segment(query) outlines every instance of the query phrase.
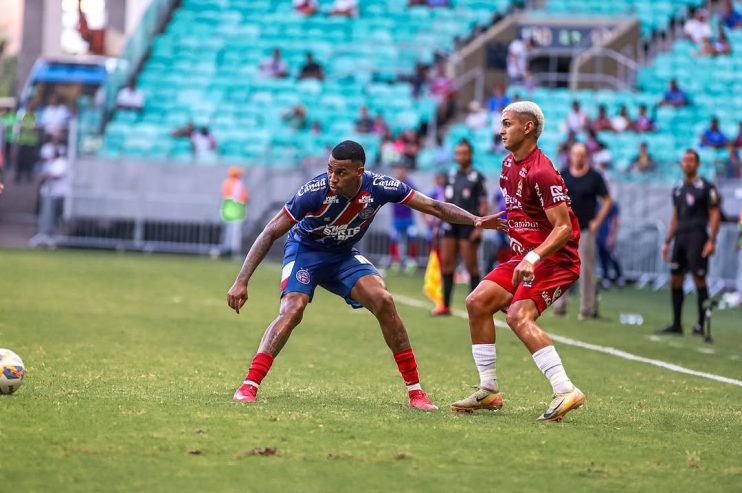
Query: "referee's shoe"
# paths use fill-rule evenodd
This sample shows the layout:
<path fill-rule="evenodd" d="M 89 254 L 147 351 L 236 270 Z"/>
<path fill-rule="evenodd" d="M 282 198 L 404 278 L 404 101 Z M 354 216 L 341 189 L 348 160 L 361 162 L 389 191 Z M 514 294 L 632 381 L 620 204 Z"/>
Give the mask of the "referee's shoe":
<path fill-rule="evenodd" d="M 683 335 L 682 327 L 672 324 L 671 324 L 666 327 L 661 329 L 656 330 L 655 333 L 661 335 Z"/>

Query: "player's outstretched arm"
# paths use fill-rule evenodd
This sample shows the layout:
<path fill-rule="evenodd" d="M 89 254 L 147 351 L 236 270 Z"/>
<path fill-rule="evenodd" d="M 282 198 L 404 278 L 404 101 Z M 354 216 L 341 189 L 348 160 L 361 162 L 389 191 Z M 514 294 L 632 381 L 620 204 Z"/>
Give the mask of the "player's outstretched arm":
<path fill-rule="evenodd" d="M 470 225 L 474 225 L 478 217 L 453 204 L 432 199 L 419 191 L 416 191 L 410 200 L 404 204 L 409 207 L 425 214 L 432 215 L 450 223 Z"/>
<path fill-rule="evenodd" d="M 228 305 L 238 313 L 247 300 L 248 296 L 247 285 L 250 278 L 257 267 L 264 258 L 274 242 L 286 234 L 292 226 L 292 224 L 288 217 L 281 210 L 264 228 L 251 247 L 247 255 L 240 271 L 232 286 L 229 290 L 227 295 Z"/>

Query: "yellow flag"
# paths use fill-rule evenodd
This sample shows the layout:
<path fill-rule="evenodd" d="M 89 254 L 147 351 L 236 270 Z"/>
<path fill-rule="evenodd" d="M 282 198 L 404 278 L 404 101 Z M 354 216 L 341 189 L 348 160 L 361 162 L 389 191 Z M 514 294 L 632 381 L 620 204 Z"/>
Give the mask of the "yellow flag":
<path fill-rule="evenodd" d="M 442 286 L 442 282 L 439 257 L 435 250 L 431 250 L 424 277 L 423 293 L 435 303 L 436 308 L 443 306 Z"/>

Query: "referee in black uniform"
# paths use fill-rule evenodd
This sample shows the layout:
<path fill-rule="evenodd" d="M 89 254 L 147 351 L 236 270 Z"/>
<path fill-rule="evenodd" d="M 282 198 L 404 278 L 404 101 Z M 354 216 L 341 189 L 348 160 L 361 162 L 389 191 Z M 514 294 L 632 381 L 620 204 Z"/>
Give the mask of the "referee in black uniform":
<path fill-rule="evenodd" d="M 440 250 L 443 287 L 443 306 L 433 310 L 433 315 L 450 315 L 450 302 L 453 290 L 454 274 L 459 252 L 461 253 L 466 268 L 470 276 L 470 287 L 472 291 L 480 282 L 480 272 L 478 262 L 478 249 L 481 239 L 481 231 L 469 225 L 452 224 L 443 222 L 440 227 L 443 234 Z M 464 138 L 456 145 L 454 156 L 459 168 L 449 172 L 444 189 L 444 197 L 446 201 L 452 203 L 477 216 L 485 216 L 488 212 L 488 202 L 484 176 L 478 171 L 474 169 L 472 164 L 473 150 L 471 143 Z"/>
<path fill-rule="evenodd" d="M 715 186 L 697 174 L 700 163 L 698 152 L 687 149 L 681 160 L 681 166 L 685 175 L 684 181 L 673 189 L 673 212 L 667 237 L 662 250 L 663 259 L 670 262 L 673 315 L 673 323 L 657 333 L 683 335 L 681 319 L 684 294 L 683 285 L 685 274 L 689 272 L 693 277 L 698 297 L 698 323 L 693 326 L 693 334 L 702 335 L 705 316 L 703 304 L 708 297 L 706 278 L 708 266 L 708 259 L 715 251 L 715 245 L 720 223 L 719 195 Z M 672 257 L 669 256 L 670 246 L 674 239 Z"/>

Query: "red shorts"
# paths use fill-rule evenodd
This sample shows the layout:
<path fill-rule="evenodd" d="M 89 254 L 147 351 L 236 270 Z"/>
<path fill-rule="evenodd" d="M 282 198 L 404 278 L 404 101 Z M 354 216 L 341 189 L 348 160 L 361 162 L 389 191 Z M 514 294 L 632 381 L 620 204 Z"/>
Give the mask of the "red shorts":
<path fill-rule="evenodd" d="M 484 277 L 484 280 L 495 282 L 513 295 L 511 303 L 527 299 L 533 300 L 537 307 L 539 314 L 543 312 L 546 308 L 567 291 L 572 284 L 578 279 L 579 274 L 548 260 L 537 263 L 534 270 L 534 278 L 531 282 L 522 281 L 514 288 L 512 282 L 514 269 L 522 259 L 522 255 L 518 257 L 500 265 Z"/>

